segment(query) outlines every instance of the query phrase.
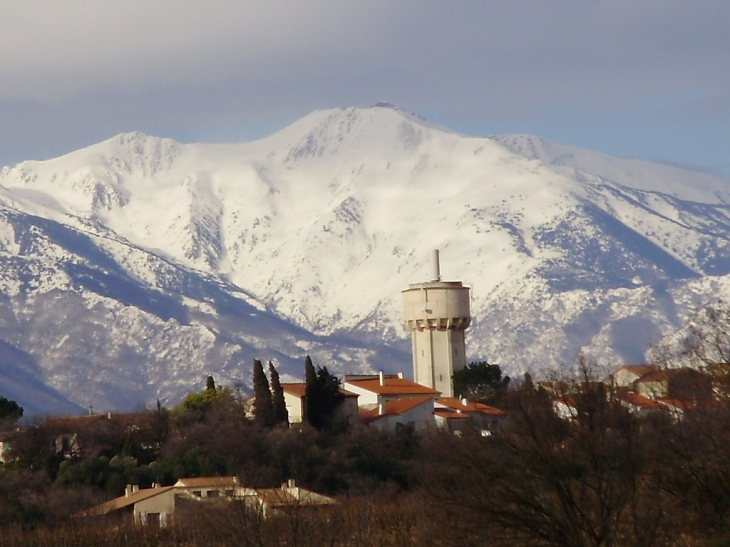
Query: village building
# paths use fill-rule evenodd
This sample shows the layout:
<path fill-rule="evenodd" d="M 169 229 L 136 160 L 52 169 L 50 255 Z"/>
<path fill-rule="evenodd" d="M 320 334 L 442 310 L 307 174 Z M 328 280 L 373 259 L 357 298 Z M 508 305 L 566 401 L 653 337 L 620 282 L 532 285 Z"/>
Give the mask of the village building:
<path fill-rule="evenodd" d="M 475 428 L 484 436 L 488 436 L 498 432 L 508 417 L 503 410 L 478 402 L 471 402 L 465 399 L 449 398 L 439 398 L 434 403 L 434 413 L 436 425 L 454 433 L 462 432 L 466 428 Z"/>
<path fill-rule="evenodd" d="M 661 410 L 664 408 L 661 403 L 634 392 L 627 392 L 623 393 L 619 393 L 618 397 L 621 403 L 621 405 L 628 409 L 631 413 L 639 416 L 643 416 L 656 411 Z"/>
<path fill-rule="evenodd" d="M 297 486 L 293 480 L 286 481 L 280 488 L 256 489 L 242 486 L 236 477 L 204 477 L 181 479 L 171 486 L 140 489 L 132 485 L 128 485 L 124 495 L 77 514 L 75 517 L 95 517 L 114 514 L 131 516 L 136 524 L 165 527 L 171 523 L 176 514 L 183 507 L 190 508 L 193 503 L 223 503 L 235 501 L 243 502 L 245 508 L 261 511 L 262 518 L 266 518 L 285 508 L 319 507 L 337 503 L 334 499 Z"/>
<path fill-rule="evenodd" d="M 376 375 L 345 375 L 343 385 L 346 390 L 359 395 L 359 407 L 383 404 L 395 400 L 414 398 L 428 397 L 435 399 L 442 395 L 439 391 L 404 378 L 403 374 L 388 375 L 381 372 Z"/>
<path fill-rule="evenodd" d="M 149 427 L 153 419 L 153 413 L 149 412 L 135 413 L 109 413 L 100 414 L 90 414 L 78 416 L 51 418 L 44 421 L 37 426 L 41 435 L 45 437 L 57 455 L 67 459 L 73 459 L 85 457 L 97 457 L 112 449 L 106 441 L 110 438 Z M 0 462 L 6 462 L 10 457 L 10 453 L 15 436 L 23 434 L 21 429 L 7 433 L 0 438 Z"/>
<path fill-rule="evenodd" d="M 0 436 L 0 463 L 8 463 L 10 460 L 10 451 L 12 443 L 13 437 L 18 434 L 16 430 L 12 432 L 6 433 Z"/>
<path fill-rule="evenodd" d="M 687 368 L 677 368 L 675 369 L 662 369 L 649 372 L 634 382 L 634 392 L 652 400 L 671 399 L 681 401 L 710 401 L 713 396 L 712 379 L 698 370 Z"/>
<path fill-rule="evenodd" d="M 381 372 L 376 375 L 345 375 L 343 385 L 346 390 L 359 396 L 359 413 L 361 421 L 368 425 L 384 430 L 393 431 L 398 428 L 405 427 L 414 430 L 422 430 L 434 424 L 434 401 L 441 394 L 437 390 L 418 384 L 404 378 L 402 372 L 395 375 L 387 375 Z"/>
<path fill-rule="evenodd" d="M 704 371 L 711 380 L 712 384 L 713 395 L 717 400 L 726 401 L 730 398 L 730 364 L 726 363 L 711 363 L 704 368 Z"/>
<path fill-rule="evenodd" d="M 362 422 L 379 430 L 392 432 L 404 429 L 412 431 L 421 431 L 426 429 L 434 423 L 434 399 L 429 396 L 394 399 L 375 405 L 369 405 L 361 407 L 360 418 Z"/>
<path fill-rule="evenodd" d="M 634 383 L 642 377 L 659 369 L 654 365 L 625 365 L 613 372 L 609 377 L 609 383 L 614 386 L 620 388 L 624 387 L 633 389 Z"/>

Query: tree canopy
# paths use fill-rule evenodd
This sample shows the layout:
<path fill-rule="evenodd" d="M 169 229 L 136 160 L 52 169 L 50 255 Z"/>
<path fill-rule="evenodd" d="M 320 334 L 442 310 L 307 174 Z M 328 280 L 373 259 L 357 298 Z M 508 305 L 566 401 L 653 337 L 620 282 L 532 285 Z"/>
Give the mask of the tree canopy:
<path fill-rule="evenodd" d="M 240 406 L 233 393 L 229 387 L 210 387 L 214 380 L 209 376 L 206 382 L 206 389 L 202 391 L 188 394 L 175 408 L 176 417 L 179 421 L 188 422 L 203 421 L 212 413 L 217 410 L 220 411 L 230 410 L 232 406 Z"/>
<path fill-rule="evenodd" d="M 453 377 L 454 392 L 457 396 L 484 402 L 490 402 L 509 385 L 510 379 L 508 376 L 503 376 L 500 366 L 495 364 L 490 364 L 484 361 L 470 363 L 463 369 L 454 372 Z"/>
<path fill-rule="evenodd" d="M 22 417 L 24 412 L 23 408 L 17 404 L 17 402 L 6 398 L 0 395 L 0 421 L 5 421 L 7 420 L 14 421 Z"/>
<path fill-rule="evenodd" d="M 340 390 L 340 380 L 328 371 L 326 367 L 319 367 L 315 370 L 310 357 L 308 355 L 305 360 L 305 419 L 309 424 L 318 429 L 326 429 L 330 427 L 336 409 L 344 400 L 344 396 Z"/>

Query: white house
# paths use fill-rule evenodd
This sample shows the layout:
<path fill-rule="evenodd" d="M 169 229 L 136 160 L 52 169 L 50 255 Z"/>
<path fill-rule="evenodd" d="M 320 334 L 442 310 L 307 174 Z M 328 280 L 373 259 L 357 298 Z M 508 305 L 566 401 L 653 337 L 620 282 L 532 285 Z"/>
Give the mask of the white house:
<path fill-rule="evenodd" d="M 657 370 L 657 367 L 653 365 L 625 365 L 616 370 L 610 375 L 609 380 L 615 387 L 628 387 L 633 388 L 635 382 L 646 375 Z"/>
<path fill-rule="evenodd" d="M 238 500 L 260 509 L 264 518 L 285 507 L 306 507 L 336 504 L 334 499 L 298 487 L 292 479 L 279 488 L 255 489 L 241 486 L 236 477 L 202 477 L 180 479 L 174 486 L 158 487 L 138 490 L 136 486 L 128 486 L 124 495 L 75 515 L 77 517 L 101 516 L 117 512 L 132 514 L 136 524 L 165 527 L 170 522 L 182 504 L 231 501 Z"/>
<path fill-rule="evenodd" d="M 395 400 L 428 397 L 434 400 L 440 396 L 440 392 L 436 390 L 403 378 L 402 372 L 397 375 L 386 375 L 381 372 L 377 375 L 346 375 L 342 386 L 348 391 L 358 395 L 360 408 L 382 404 Z"/>
<path fill-rule="evenodd" d="M 361 407 L 360 417 L 363 422 L 368 425 L 384 431 L 395 431 L 400 428 L 405 428 L 416 431 L 423 430 L 434 424 L 434 399 L 428 396 L 395 399 L 375 405 L 368 405 L 368 407 Z"/>
<path fill-rule="evenodd" d="M 456 398 L 440 398 L 434 401 L 434 409 L 436 425 L 447 429 L 453 432 L 461 431 L 464 427 L 474 426 L 485 435 L 489 435 L 497 431 L 502 425 L 507 417 L 506 413 L 502 410 L 485 404 Z"/>
<path fill-rule="evenodd" d="M 663 407 L 660 403 L 637 393 L 631 392 L 618 395 L 618 397 L 622 406 L 626 407 L 631 413 L 638 415 L 645 415 L 662 409 Z"/>

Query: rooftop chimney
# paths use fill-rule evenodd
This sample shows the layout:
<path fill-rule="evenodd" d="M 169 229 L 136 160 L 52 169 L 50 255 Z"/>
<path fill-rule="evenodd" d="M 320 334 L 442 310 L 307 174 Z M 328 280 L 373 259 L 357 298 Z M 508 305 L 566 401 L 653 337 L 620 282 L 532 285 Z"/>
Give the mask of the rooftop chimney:
<path fill-rule="evenodd" d="M 385 384 L 384 374 L 382 370 L 380 370 L 378 376 L 379 374 L 379 384 L 380 386 L 384 386 Z"/>
<path fill-rule="evenodd" d="M 431 275 L 431 281 L 436 282 L 441 281 L 440 267 L 439 260 L 439 251 L 435 249 L 431 251 L 430 259 Z"/>

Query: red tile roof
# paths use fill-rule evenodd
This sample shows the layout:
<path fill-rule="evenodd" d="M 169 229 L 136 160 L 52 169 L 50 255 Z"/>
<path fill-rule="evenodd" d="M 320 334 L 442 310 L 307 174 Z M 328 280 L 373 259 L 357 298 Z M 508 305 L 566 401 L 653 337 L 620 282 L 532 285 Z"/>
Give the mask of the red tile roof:
<path fill-rule="evenodd" d="M 346 383 L 358 388 L 372 392 L 381 395 L 439 395 L 440 391 L 421 385 L 409 380 L 395 376 L 385 376 L 383 380 L 383 385 L 380 384 L 380 380 L 378 376 L 374 376 L 369 378 L 349 379 Z"/>
<path fill-rule="evenodd" d="M 448 398 L 440 398 L 435 401 L 436 406 L 440 405 L 446 408 L 459 412 L 477 412 L 485 414 L 498 415 L 504 415 L 505 412 L 494 407 L 481 403 L 467 401 L 465 405 L 461 399 L 450 397 Z"/>
<path fill-rule="evenodd" d="M 389 401 L 382 405 L 383 409 L 382 415 L 380 412 L 380 405 L 376 406 L 370 410 L 361 410 L 360 416 L 367 424 L 387 416 L 400 415 L 434 399 L 429 396 L 426 397 L 418 397 Z"/>
<path fill-rule="evenodd" d="M 281 386 L 284 391 L 285 392 L 302 399 L 305 395 L 305 383 L 301 382 L 299 383 L 282 383 Z M 358 397 L 360 396 L 347 390 L 341 387 L 339 392 L 346 397 Z"/>
<path fill-rule="evenodd" d="M 297 397 L 300 398 L 304 397 L 305 393 L 305 385 L 302 381 L 302 383 L 282 383 L 281 386 L 284 392 L 288 393 Z"/>
<path fill-rule="evenodd" d="M 671 409 L 672 408 L 683 411 L 690 410 L 694 410 L 701 406 L 722 407 L 716 402 L 710 402 L 706 403 L 703 401 L 697 402 L 693 401 L 673 399 L 668 397 L 658 398 L 657 401 L 663 405 Z"/>
<path fill-rule="evenodd" d="M 462 413 L 445 408 L 435 408 L 434 411 L 435 415 L 447 419 L 471 419 L 470 414 L 466 413 Z"/>
<path fill-rule="evenodd" d="M 107 514 L 114 511 L 133 505 L 138 502 L 161 494 L 174 488 L 172 485 L 167 487 L 149 488 L 140 490 L 128 496 L 123 496 L 113 499 L 87 510 L 78 513 L 73 516 L 77 517 L 98 516 Z"/>
<path fill-rule="evenodd" d="M 635 393 L 630 392 L 621 396 L 621 399 L 627 403 L 637 407 L 644 408 L 659 408 L 662 406 L 657 402 L 652 400 L 642 395 Z"/>
<path fill-rule="evenodd" d="M 175 486 L 182 487 L 198 488 L 196 487 L 204 488 L 208 487 L 215 488 L 223 488 L 230 487 L 230 488 L 240 485 L 237 477 L 229 476 L 231 477 L 206 477 L 184 478 L 179 479 Z"/>

